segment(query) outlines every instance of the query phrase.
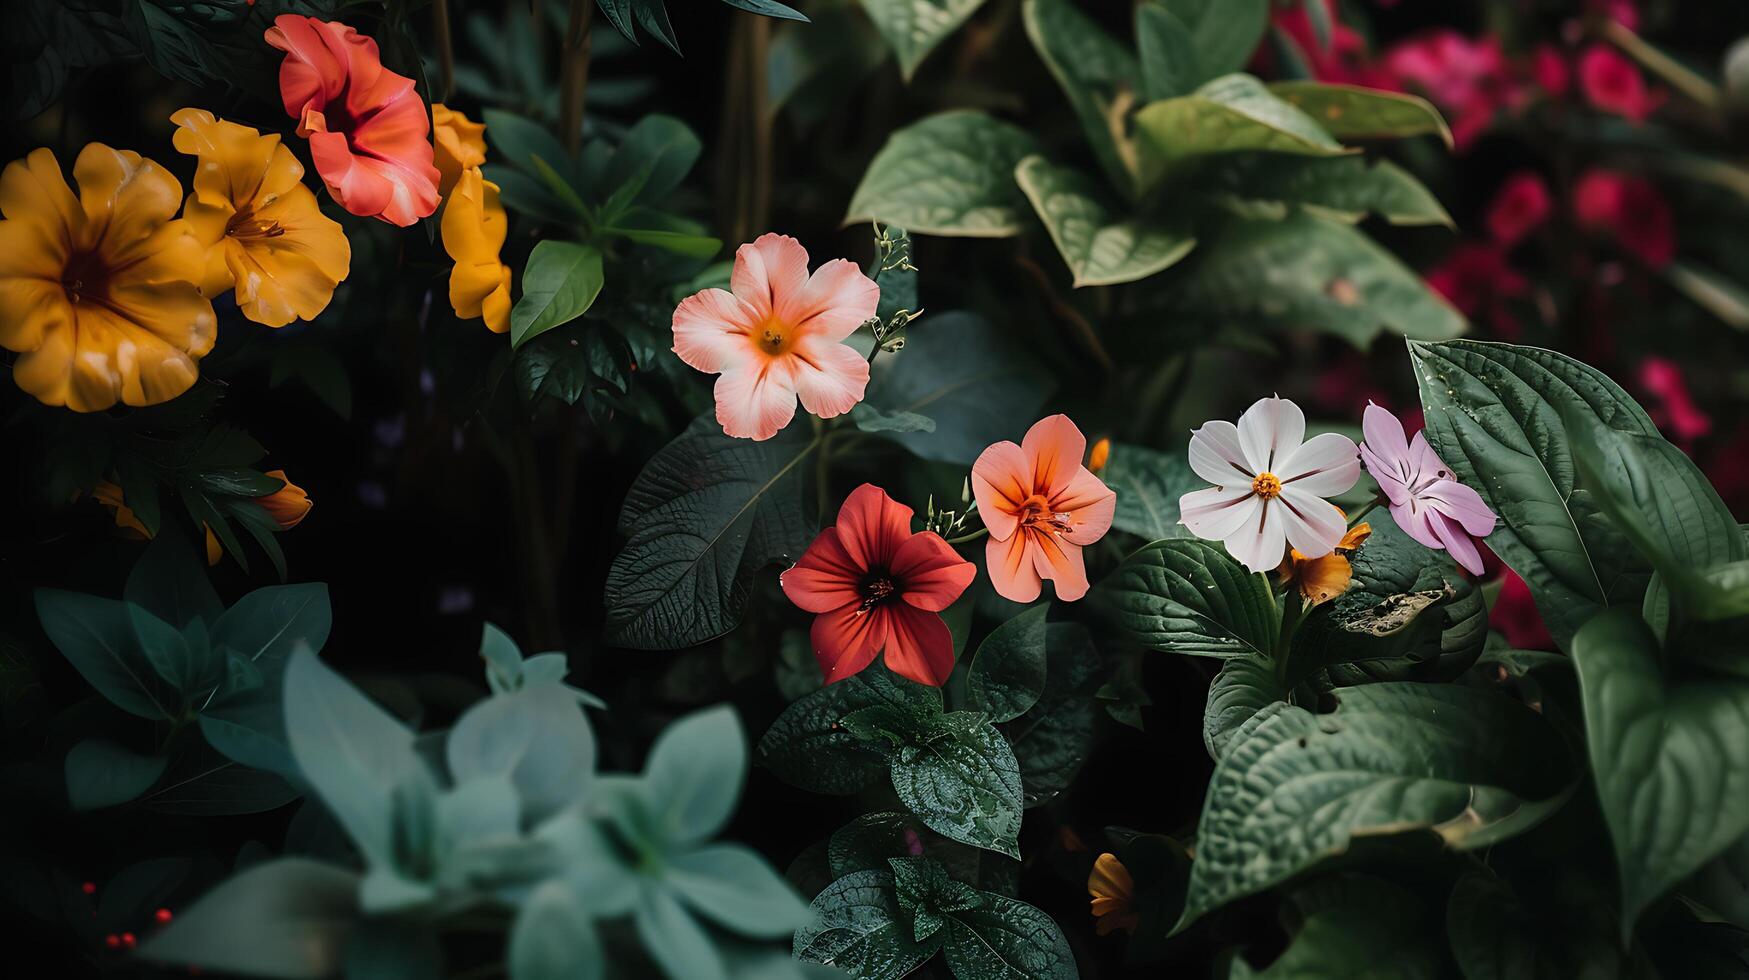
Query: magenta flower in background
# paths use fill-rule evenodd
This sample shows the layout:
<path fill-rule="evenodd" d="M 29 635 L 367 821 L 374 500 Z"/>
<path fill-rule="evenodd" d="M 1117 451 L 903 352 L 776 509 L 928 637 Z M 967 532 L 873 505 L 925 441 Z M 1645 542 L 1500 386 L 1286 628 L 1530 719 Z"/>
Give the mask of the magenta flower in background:
<path fill-rule="evenodd" d="M 1539 228 L 1547 219 L 1552 209 L 1552 199 L 1547 185 L 1540 175 L 1530 170 L 1520 170 L 1506 177 L 1487 208 L 1486 221 L 1491 237 L 1502 245 L 1509 248 Z"/>
<path fill-rule="evenodd" d="M 1429 446 L 1423 433 L 1418 431 L 1410 442 L 1400 421 L 1388 411 L 1370 402 L 1363 416 L 1364 441 L 1360 448 L 1360 457 L 1389 500 L 1390 513 L 1400 528 L 1428 548 L 1448 550 L 1459 564 L 1474 575 L 1483 573 L 1482 558 L 1473 538 L 1484 537 L 1493 531 L 1498 518 L 1475 490 L 1455 480 L 1451 471 Z"/>
<path fill-rule="evenodd" d="M 1580 56 L 1578 74 L 1581 89 L 1592 106 L 1600 110 L 1618 115 L 1636 124 L 1644 121 L 1663 101 L 1663 95 L 1647 87 L 1637 65 L 1612 47 L 1598 43 L 1586 49 Z"/>
<path fill-rule="evenodd" d="M 1666 358 L 1650 356 L 1640 362 L 1638 377 L 1641 387 L 1657 399 L 1658 404 L 1653 407 L 1652 414 L 1659 427 L 1667 431 L 1677 444 L 1687 444 L 1708 434 L 1712 427 L 1712 418 L 1693 400 L 1680 365 Z"/>

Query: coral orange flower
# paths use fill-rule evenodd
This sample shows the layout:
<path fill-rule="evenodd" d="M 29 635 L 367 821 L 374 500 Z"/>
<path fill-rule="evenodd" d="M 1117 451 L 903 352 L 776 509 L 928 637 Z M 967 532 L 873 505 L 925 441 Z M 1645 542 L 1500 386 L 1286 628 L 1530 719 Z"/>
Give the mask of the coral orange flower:
<path fill-rule="evenodd" d="M 279 489 L 255 500 L 275 522 L 282 531 L 294 528 L 307 516 L 313 505 L 305 490 L 290 481 L 283 470 L 266 471 L 266 476 L 280 480 L 284 485 Z"/>
<path fill-rule="evenodd" d="M 1086 447 L 1084 435 L 1066 416 L 1058 414 L 1039 421 L 1030 428 L 1020 446 L 1006 440 L 988 447 L 974 463 L 971 480 L 977 508 L 990 534 L 986 549 L 987 565 L 994 588 L 1003 598 L 1028 603 L 1040 595 L 1043 579 L 1053 579 L 1058 600 L 1079 600 L 1089 589 L 1081 548 L 1099 540 L 1111 527 L 1117 495 L 1081 463 Z"/>
<path fill-rule="evenodd" d="M 212 303 L 200 293 L 205 253 L 184 222 L 172 220 L 182 198 L 180 183 L 161 166 L 135 153 L 92 142 L 83 149 L 73 167 L 80 194 L 73 195 L 51 150 L 38 149 L 0 172 L 0 176 L 0 346 L 21 354 L 11 371 L 18 386 L 44 403 L 83 412 L 106 410 L 119 401 L 137 407 L 165 402 L 187 390 L 198 376 L 198 359 L 211 350 L 217 329 Z"/>
<path fill-rule="evenodd" d="M 194 236 L 208 249 L 202 292 L 210 298 L 234 288 L 238 305 L 248 319 L 274 327 L 314 317 L 327 307 L 336 287 L 349 273 L 350 246 L 339 224 L 321 213 L 316 197 L 302 182 L 303 168 L 277 134 L 263 135 L 253 128 L 218 120 L 208 111 L 186 107 L 170 117 L 178 127 L 173 139 L 176 149 L 199 160 L 183 215 Z"/>
<path fill-rule="evenodd" d="M 1292 549 L 1277 571 L 1284 585 L 1297 586 L 1303 601 L 1309 609 L 1339 596 L 1347 590 L 1352 580 L 1352 567 L 1349 556 L 1360 547 L 1371 534 L 1370 525 L 1364 522 L 1351 527 L 1330 554 L 1320 557 L 1309 558 L 1297 549 Z"/>
<path fill-rule="evenodd" d="M 404 226 L 435 212 L 439 199 L 439 175 L 429 134 L 430 120 L 411 79 L 383 67 L 376 42 L 344 24 L 299 15 L 281 14 L 264 34 L 268 44 L 287 53 L 279 72 L 280 93 L 287 113 L 298 120 L 297 133 L 308 139 L 315 166 L 332 196 L 350 213 Z"/>
<path fill-rule="evenodd" d="M 731 277 L 732 292 L 709 288 L 683 300 L 673 314 L 674 351 L 686 364 L 700 371 L 719 374 L 715 389 L 717 419 L 728 436 L 766 440 L 784 428 L 792 420 L 798 395 L 805 410 L 825 419 L 845 413 L 862 400 L 869 377 L 868 361 L 842 341 L 876 313 L 880 288 L 847 259 L 834 259 L 808 274 L 808 254 L 794 238 L 769 233 L 738 249 Z"/>
<path fill-rule="evenodd" d="M 439 188 L 441 195 L 446 198 L 468 168 L 483 166 L 486 158 L 485 124 L 472 122 L 461 112 L 435 102 L 431 105 L 435 159 L 435 164 L 441 176 Z"/>
<path fill-rule="evenodd" d="M 817 614 L 811 632 L 812 645 L 826 684 L 842 680 L 866 668 L 883 649 L 889 670 L 931 687 L 943 685 L 954 667 L 953 639 L 939 613 L 957 600 L 975 577 L 975 565 L 962 559 L 937 533 L 911 531 L 912 509 L 892 500 L 882 489 L 864 483 L 845 500 L 834 526 L 823 529 L 798 562 L 781 576 L 781 589 L 800 609 Z"/>
<path fill-rule="evenodd" d="M 1134 882 L 1128 870 L 1114 854 L 1107 852 L 1098 856 L 1088 880 L 1087 887 L 1091 898 L 1090 911 L 1097 920 L 1096 933 L 1102 937 L 1120 929 L 1133 934 L 1139 924 L 1139 915 L 1133 908 Z"/>
<path fill-rule="evenodd" d="M 444 248 L 455 263 L 450 277 L 449 298 L 456 315 L 465 319 L 483 318 L 487 327 L 498 334 L 508 331 L 511 305 L 511 269 L 500 260 L 500 252 L 507 236 L 507 217 L 499 199 L 499 186 L 483 178 L 479 167 L 470 167 L 461 176 L 444 207 L 440 228 Z"/>

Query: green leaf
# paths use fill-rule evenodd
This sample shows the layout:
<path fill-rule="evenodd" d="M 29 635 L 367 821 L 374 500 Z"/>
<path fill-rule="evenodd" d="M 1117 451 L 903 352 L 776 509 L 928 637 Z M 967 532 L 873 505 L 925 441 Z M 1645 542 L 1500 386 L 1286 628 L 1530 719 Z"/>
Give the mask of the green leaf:
<path fill-rule="evenodd" d="M 1213 909 L 1286 880 L 1328 857 L 1346 852 L 1353 838 L 1429 828 L 1458 850 L 1486 846 L 1533 826 L 1565 798 L 1573 770 L 1561 737 L 1540 714 L 1496 692 L 1446 685 L 1384 683 L 1338 691 L 1338 711 L 1320 716 L 1287 704 L 1270 704 L 1237 730 L 1209 785 L 1197 833 L 1197 851 L 1179 931 Z"/>
<path fill-rule="evenodd" d="M 722 248 L 722 241 L 717 238 L 676 231 L 619 227 L 602 228 L 602 233 L 617 235 L 637 243 L 650 245 L 677 254 L 706 260 L 716 255 Z"/>
<path fill-rule="evenodd" d="M 1280 81 L 1269 84 L 1269 90 L 1305 113 L 1331 134 L 1342 139 L 1393 139 L 1432 134 L 1439 136 L 1449 149 L 1453 144 L 1452 134 L 1444 119 L 1432 104 L 1418 96 L 1351 85 L 1304 81 Z"/>
<path fill-rule="evenodd" d="M 1137 446 L 1113 442 L 1105 469 L 1098 475 L 1117 495 L 1112 527 L 1149 541 L 1190 536 L 1179 522 L 1179 501 L 1183 495 L 1207 485 L 1190 469 L 1185 452 L 1164 453 Z"/>
<path fill-rule="evenodd" d="M 594 246 L 558 240 L 545 240 L 536 244 L 522 275 L 522 296 L 511 311 L 511 338 L 513 348 L 519 348 L 534 337 L 583 315 L 593 303 L 603 284 L 602 256 Z"/>
<path fill-rule="evenodd" d="M 1486 545 L 1530 585 L 1537 607 L 1556 642 L 1565 650 L 1577 628 L 1607 605 L 1639 606 L 1646 586 L 1646 567 L 1627 541 L 1604 519 L 1592 494 L 1577 486 L 1575 466 L 1562 422 L 1564 414 L 1588 415 L 1620 433 L 1657 437 L 1652 421 L 1627 394 L 1600 372 L 1563 355 L 1542 349 L 1469 341 L 1410 343 L 1409 349 L 1427 421 L 1426 439 L 1459 480 L 1477 490 L 1501 520 Z"/>
<path fill-rule="evenodd" d="M 43 631 L 87 682 L 114 705 L 134 715 L 154 721 L 174 718 L 181 699 L 155 672 L 139 646 L 126 602 L 52 589 L 38 589 L 34 596 Z"/>
<path fill-rule="evenodd" d="M 893 132 L 871 162 L 853 196 L 843 223 L 877 221 L 902 227 L 914 233 L 970 237 L 1010 237 L 1025 228 L 1026 205 L 1013 179 L 1017 162 L 1038 149 L 1035 140 L 1025 130 L 976 110 L 952 110 L 927 117 Z M 927 4 L 928 0 L 867 0 L 895 5 Z"/>
<path fill-rule="evenodd" d="M 142 756 L 106 739 L 88 738 L 77 743 L 67 754 L 64 765 L 69 803 L 76 812 L 118 805 L 135 799 L 155 784 L 168 765 L 169 759 L 163 756 Z"/>
<path fill-rule="evenodd" d="M 1580 682 L 1588 744 L 1598 795 L 1615 849 L 1622 890 L 1621 930 L 1625 940 L 1642 911 L 1670 888 L 1749 832 L 1749 681 L 1733 678 L 1666 679 L 1661 672 L 1658 642 L 1637 614 L 1612 608 L 1585 624 L 1572 639 L 1571 654 Z"/>
<path fill-rule="evenodd" d="M 940 691 L 893 677 L 884 667 L 872 665 L 852 677 L 825 686 L 792 703 L 775 721 L 760 740 L 756 750 L 760 763 L 790 784 L 817 793 L 844 795 L 858 791 L 888 771 L 887 763 L 874 747 L 863 744 L 840 724 L 843 718 L 859 710 L 880 705 L 895 706 L 925 718 L 941 714 Z"/>
<path fill-rule="evenodd" d="M 1136 148 L 1128 134 L 1127 116 L 1139 87 L 1140 72 L 1134 54 L 1107 34 L 1069 0 L 1026 0 L 1022 11 L 1028 38 L 1064 93 L 1080 121 L 1085 136 L 1112 187 L 1128 198 L 1136 195 Z"/>
<path fill-rule="evenodd" d="M 1300 211 L 1279 220 L 1237 219 L 1226 222 L 1216 235 L 1205 237 L 1195 256 L 1174 274 L 1174 292 L 1168 303 L 1175 310 L 1216 320 L 1250 321 L 1274 328 L 1309 328 L 1331 333 L 1363 349 L 1384 329 L 1413 338 L 1435 340 L 1457 337 L 1468 328 L 1463 317 L 1390 253 L 1353 226 Z"/>
<path fill-rule="evenodd" d="M 575 898 L 572 889 L 561 881 L 553 880 L 538 886 L 523 904 L 510 931 L 508 947 L 508 972 L 511 980 L 597 980 L 607 975 L 605 954 L 591 919 Z"/>
<path fill-rule="evenodd" d="M 1182 162 L 1203 156 L 1244 151 L 1264 151 L 1314 156 L 1334 156 L 1350 152 L 1306 114 L 1271 93 L 1257 78 L 1244 74 L 1230 74 L 1208 82 L 1189 95 L 1152 103 L 1137 112 L 1135 122 L 1141 157 L 1142 187 L 1152 186 Z"/>
<path fill-rule="evenodd" d="M 1087 177 L 1072 168 L 1053 165 L 1036 154 L 1019 162 L 1014 178 L 1032 204 L 1073 275 L 1075 287 L 1128 283 L 1151 276 L 1176 263 L 1193 249 L 1197 241 L 1183 222 L 1168 222 L 1136 213 L 1108 201 L 1105 192 Z"/>
<path fill-rule="evenodd" d="M 1485 871 L 1472 871 L 1459 878 L 1450 891 L 1446 915 L 1446 925 L 1451 950 L 1466 980 L 1536 980 L 1542 974 L 1538 967 L 1538 948 L 1546 938 L 1535 933 L 1533 916 L 1506 882 Z"/>
<path fill-rule="evenodd" d="M 862 5 L 897 57 L 903 78 L 909 83 L 922 60 L 943 40 L 956 29 L 982 5 L 983 0 L 862 0 Z"/>
<path fill-rule="evenodd" d="M 923 964 L 941 947 L 942 937 L 939 933 L 922 943 L 916 942 L 896 898 L 893 876 L 886 870 L 868 870 L 841 877 L 813 899 L 814 922 L 797 930 L 792 945 L 797 959 L 839 967 L 860 980 L 900 980 Z"/>
<path fill-rule="evenodd" d="M 164 528 L 151 542 L 130 571 L 123 594 L 125 600 L 138 606 L 180 631 L 197 619 L 212 628 L 225 609 L 209 581 L 205 569 L 195 549 L 179 531 Z"/>
<path fill-rule="evenodd" d="M 186 908 L 178 909 L 174 920 L 140 945 L 139 954 L 145 960 L 201 967 L 209 971 L 295 978 L 325 977 L 336 974 L 342 966 L 346 944 L 360 915 L 357 903 L 358 874 L 302 858 L 282 858 L 251 867 L 219 885 Z"/>
<path fill-rule="evenodd" d="M 1038 701 L 1045 689 L 1049 604 L 1032 608 L 1010 619 L 991 632 L 979 646 L 966 678 L 968 703 L 974 709 L 985 712 L 993 722 L 1005 722 L 1022 715 Z"/>
<path fill-rule="evenodd" d="M 1315 158 L 1275 154 L 1254 154 L 1232 160 L 1210 174 L 1211 186 L 1234 202 L 1234 209 L 1243 216 L 1279 219 L 1287 216 L 1293 207 L 1305 208 L 1320 216 L 1349 223 L 1356 222 L 1372 213 L 1397 226 L 1441 225 L 1455 228 L 1454 222 L 1432 193 L 1414 176 L 1390 160 L 1357 156 Z"/>
<path fill-rule="evenodd" d="M 712 844 L 668 859 L 665 875 L 667 881 L 694 910 L 717 925 L 737 934 L 758 939 L 774 939 L 788 936 L 811 921 L 810 909 L 790 884 L 777 874 L 757 852 L 738 844 Z"/>
<path fill-rule="evenodd" d="M 167 772 L 150 791 L 138 799 L 137 805 L 155 812 L 188 817 L 209 817 L 254 814 L 277 809 L 298 798 L 300 791 L 284 778 L 274 773 L 237 764 L 208 746 L 200 745 L 175 760 Z"/>
<path fill-rule="evenodd" d="M 536 685 L 478 702 L 460 717 L 446 740 L 445 755 L 450 773 L 458 783 L 504 775 L 514 784 L 523 812 L 531 823 L 538 823 L 585 797 L 594 775 L 596 752 L 594 735 L 574 696 L 561 685 Z"/>
<path fill-rule="evenodd" d="M 224 666 L 221 660 L 213 659 L 203 625 L 193 624 L 189 636 L 183 636 L 174 627 L 129 602 L 128 613 L 139 649 L 160 679 L 179 695 L 179 703 L 205 684 L 208 689 L 217 682 Z"/>
<path fill-rule="evenodd" d="M 486 128 L 485 134 L 493 149 L 500 155 L 531 175 L 538 173 L 534 160 L 538 158 L 575 185 L 575 164 L 558 139 L 543 126 L 526 118 L 498 109 L 490 108 L 484 110 L 482 117 Z M 497 182 L 494 174 L 488 178 Z"/>
<path fill-rule="evenodd" d="M 319 661 L 314 653 L 300 648 L 289 659 L 285 674 L 285 718 L 290 749 L 307 783 L 316 791 L 372 865 L 390 866 L 393 852 L 390 796 L 393 790 L 424 764 L 414 750 L 414 733 Z"/>
<path fill-rule="evenodd" d="M 1052 376 L 1024 347 L 977 315 L 956 312 L 930 315 L 910 326 L 904 350 L 878 358 L 866 401 L 884 413 L 924 413 L 937 422 L 935 432 L 892 432 L 889 437 L 923 460 L 969 465 L 993 442 L 1021 437 L 1028 419 L 1034 419 L 1054 386 Z"/>
<path fill-rule="evenodd" d="M 200 726 L 209 743 L 234 761 L 295 778 L 298 772 L 289 750 L 284 719 L 283 674 L 288 657 L 301 645 L 318 652 L 326 642 L 332 623 L 326 585 L 314 584 L 266 587 L 247 594 L 219 618 L 212 631 L 211 642 L 215 652 L 250 666 L 249 677 L 258 682 L 241 691 L 221 686 L 201 708 Z"/>
<path fill-rule="evenodd" d="M 657 819 L 670 839 L 690 843 L 705 840 L 717 833 L 728 821 L 739 798 L 748 765 L 745 737 L 735 711 L 726 705 L 688 715 L 664 729 L 652 749 L 643 774 Z"/>
<path fill-rule="evenodd" d="M 1317 980 L 1328 977 L 1341 977 L 1345 980 L 1434 980 L 1445 975 L 1440 937 L 1430 923 L 1422 902 L 1410 890 L 1378 878 L 1353 874 L 1324 879 L 1296 894 L 1294 900 L 1303 917 L 1288 946 L 1265 970 L 1254 970 L 1244 960 L 1234 960 L 1228 980 Z"/>
<path fill-rule="evenodd" d="M 652 458 L 635 480 L 622 506 L 618 526 L 629 539 L 610 567 L 605 586 L 607 637 L 612 644 L 640 649 L 671 649 L 698 644 L 727 632 L 739 622 L 755 577 L 777 559 L 799 557 L 813 536 L 814 524 L 807 512 L 806 462 L 819 445 L 803 425 L 793 425 L 766 442 L 731 438 L 706 414 Z"/>
<path fill-rule="evenodd" d="M 1258 47 L 1269 19 L 1269 0 L 1165 0 L 1165 5 L 1191 32 L 1199 74 L 1190 81 L 1198 82 L 1244 68 Z"/>
<path fill-rule="evenodd" d="M 980 907 L 951 913 L 943 954 L 957 980 L 1074 980 L 1078 977 L 1075 958 L 1062 931 L 1048 915 L 1029 904 L 990 893 L 979 893 Z"/>
<path fill-rule="evenodd" d="M 1218 544 L 1186 538 L 1155 541 L 1132 554 L 1094 589 L 1092 611 L 1101 624 L 1124 639 L 1157 651 L 1224 658 L 1249 655 L 1272 656 L 1280 628 L 1280 613 L 1266 577 L 1245 572 Z"/>
<path fill-rule="evenodd" d="M 1744 835 L 1717 857 L 1705 864 L 1682 889 L 1684 895 L 1697 901 L 1709 911 L 1740 929 L 1749 929 L 1749 835 Z"/>
<path fill-rule="evenodd" d="M 1269 705 L 1288 700 L 1288 689 L 1277 673 L 1274 661 L 1262 655 L 1250 654 L 1226 659 L 1210 686 L 1203 717 L 1203 740 L 1210 755 L 1217 763 L 1223 759 L 1241 727 Z"/>
<path fill-rule="evenodd" d="M 875 433 L 904 432 L 915 432 L 932 433 L 937 426 L 932 418 L 913 412 L 886 412 L 865 402 L 856 406 L 851 414 L 851 419 L 860 431 Z"/>
<path fill-rule="evenodd" d="M 1205 77 L 1199 74 L 1194 38 L 1188 27 L 1162 3 L 1139 3 L 1135 9 L 1135 26 L 1141 82 L 1140 97 L 1145 103 L 1169 98 L 1187 93 Z"/>
<path fill-rule="evenodd" d="M 1009 743 L 993 726 L 983 723 L 950 731 L 921 745 L 909 744 L 889 756 L 891 784 L 902 802 L 931 829 L 944 836 L 977 847 L 1019 857 L 1018 836 L 1024 803 L 1019 767 Z"/>
<path fill-rule="evenodd" d="M 722 958 L 709 934 L 668 890 L 646 888 L 641 890 L 634 918 L 637 935 L 645 950 L 670 980 L 727 980 L 727 973 Z"/>
<path fill-rule="evenodd" d="M 661 114 L 650 114 L 639 119 L 626 134 L 615 152 L 603 181 L 605 187 L 618 190 L 632 184 L 638 188 L 632 200 L 645 203 L 664 203 L 692 169 L 702 152 L 702 143 L 686 123 L 675 117 Z"/>
<path fill-rule="evenodd" d="M 920 944 L 938 933 L 947 923 L 943 914 L 977 908 L 982 904 L 982 898 L 974 889 L 951 878 L 943 865 L 935 859 L 921 856 L 890 857 L 886 862 L 894 877 L 894 890 L 902 910 L 912 918 L 912 938 Z"/>

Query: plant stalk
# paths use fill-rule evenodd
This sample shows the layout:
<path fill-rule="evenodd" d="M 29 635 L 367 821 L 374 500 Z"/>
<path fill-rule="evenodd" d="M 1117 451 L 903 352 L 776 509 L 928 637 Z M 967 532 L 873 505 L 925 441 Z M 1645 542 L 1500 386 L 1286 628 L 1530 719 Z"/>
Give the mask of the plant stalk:
<path fill-rule="evenodd" d="M 580 146 L 587 90 L 592 41 L 592 23 L 595 0 L 571 0 L 567 27 L 563 45 L 560 82 L 561 96 L 559 119 L 560 135 L 567 150 L 574 155 Z"/>

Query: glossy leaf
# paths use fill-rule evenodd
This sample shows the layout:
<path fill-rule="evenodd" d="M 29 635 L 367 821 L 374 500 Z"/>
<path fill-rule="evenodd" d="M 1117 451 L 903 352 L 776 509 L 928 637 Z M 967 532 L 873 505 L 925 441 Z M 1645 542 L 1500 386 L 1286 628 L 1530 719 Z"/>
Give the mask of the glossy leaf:
<path fill-rule="evenodd" d="M 957 980 L 1074 980 L 1078 975 L 1074 958 L 1064 934 L 1050 916 L 1026 903 L 990 893 L 980 893 L 981 904 L 976 908 L 952 912 L 942 953 Z"/>
<path fill-rule="evenodd" d="M 990 633 L 979 647 L 967 675 L 967 697 L 971 708 L 985 712 L 994 722 L 1006 722 L 1024 713 L 1036 703 L 1044 691 L 1046 676 L 1046 654 L 1049 628 L 1046 622 L 1049 605 L 1038 605 L 1005 622 Z"/>
<path fill-rule="evenodd" d="M 1269 656 L 1273 653 L 1280 627 L 1280 614 L 1266 577 L 1246 572 L 1217 544 L 1194 539 L 1172 539 L 1153 542 L 1127 557 L 1117 570 L 1097 585 L 1090 599 L 1099 624 L 1124 639 L 1157 651 L 1224 658 L 1251 655 Z"/>
<path fill-rule="evenodd" d="M 890 775 L 895 792 L 908 809 L 933 830 L 950 839 L 1019 858 L 1018 837 L 1024 801 L 1019 767 L 1008 741 L 988 723 L 960 727 L 920 744 L 905 745 L 889 755 Z"/>
<path fill-rule="evenodd" d="M 521 277 L 522 295 L 511 311 L 511 340 L 513 348 L 518 348 L 534 337 L 583 315 L 593 303 L 603 284 L 602 255 L 594 246 L 556 240 L 545 240 L 536 244 Z"/>
<path fill-rule="evenodd" d="M 1026 0 L 1022 9 L 1026 32 L 1036 52 L 1054 77 L 1080 122 L 1082 130 L 1111 187 L 1128 198 L 1138 191 L 1134 169 L 1135 148 L 1124 122 L 1139 86 L 1140 71 L 1133 53 L 1108 35 L 1070 0 Z"/>
<path fill-rule="evenodd" d="M 176 692 L 159 677 L 139 646 L 126 602 L 52 589 L 39 589 L 35 594 L 37 612 L 44 632 L 87 682 L 113 704 L 134 715 L 151 720 L 174 719 L 181 702 Z"/>
<path fill-rule="evenodd" d="M 1166 269 L 1188 254 L 1197 242 L 1184 224 L 1131 213 L 1106 199 L 1106 193 L 1089 178 L 1070 167 L 1059 167 L 1036 155 L 1020 161 L 1014 176 L 1046 227 L 1073 276 L 1074 286 L 1122 284 L 1142 279 Z"/>
<path fill-rule="evenodd" d="M 1342 139 L 1362 139 L 1401 138 L 1423 135 L 1437 135 L 1449 148 L 1453 143 L 1452 134 L 1444 119 L 1432 104 L 1418 96 L 1352 85 L 1305 81 L 1279 81 L 1269 84 L 1269 90 L 1305 113 L 1331 134 Z"/>
<path fill-rule="evenodd" d="M 924 58 L 943 40 L 956 29 L 982 5 L 983 0 L 862 0 L 862 6 L 895 53 L 903 76 L 908 82 Z"/>
<path fill-rule="evenodd" d="M 1396 226 L 1456 225 L 1431 192 L 1417 178 L 1390 160 L 1351 156 L 1316 158 L 1274 154 L 1256 154 L 1237 159 L 1210 174 L 1211 186 L 1235 203 L 1234 207 L 1241 215 L 1279 219 L 1288 215 L 1293 208 L 1303 208 L 1323 217 L 1354 223 L 1373 213 Z"/>
<path fill-rule="evenodd" d="M 1184 452 L 1165 452 L 1113 442 L 1106 466 L 1099 476 L 1117 495 L 1112 527 L 1151 542 L 1165 538 L 1188 537 L 1190 532 L 1179 523 L 1179 501 L 1183 495 L 1206 485 L 1190 468 Z"/>
<path fill-rule="evenodd" d="M 118 805 L 133 800 L 148 790 L 164 772 L 169 762 L 168 757 L 140 755 L 107 739 L 89 738 L 79 742 L 67 753 L 64 768 L 69 805 L 75 810 L 89 810 Z"/>
<path fill-rule="evenodd" d="M 797 930 L 792 944 L 797 959 L 839 967 L 860 980 L 900 980 L 930 958 L 940 948 L 943 938 L 939 932 L 921 944 L 913 939 L 909 921 L 899 907 L 890 871 L 870 870 L 848 875 L 833 882 L 811 902 L 816 921 Z"/>
<path fill-rule="evenodd" d="M 1252 75 L 1230 74 L 1205 83 L 1192 94 L 1149 104 L 1136 114 L 1135 122 L 1141 158 L 1142 187 L 1152 186 L 1180 162 L 1207 155 L 1247 151 L 1264 151 L 1314 156 L 1333 156 L 1350 152 L 1306 114 L 1275 95 Z"/>
<path fill-rule="evenodd" d="M 1009 237 L 1024 229 L 1028 207 L 1014 181 L 1014 168 L 1022 158 L 1036 151 L 1036 141 L 1022 129 L 976 110 L 952 110 L 930 116 L 893 132 L 871 162 L 853 196 L 844 222 L 881 221 L 919 234 L 974 237 Z M 927 0 L 877 0 L 890 3 L 927 5 Z"/>
<path fill-rule="evenodd" d="M 843 718 L 857 711 L 876 706 L 896 707 L 920 718 L 932 718 L 942 711 L 940 690 L 898 679 L 879 666 L 872 665 L 854 676 L 820 688 L 791 704 L 772 724 L 759 741 L 756 751 L 759 762 L 790 784 L 813 792 L 840 795 L 853 793 L 886 774 L 888 766 L 876 747 L 864 744 L 839 724 Z"/>
<path fill-rule="evenodd" d="M 1217 763 L 1224 758 L 1240 728 L 1269 705 L 1288 700 L 1288 687 L 1278 675 L 1274 660 L 1260 655 L 1252 654 L 1226 659 L 1210 686 L 1203 717 L 1203 740 L 1210 755 Z"/>

